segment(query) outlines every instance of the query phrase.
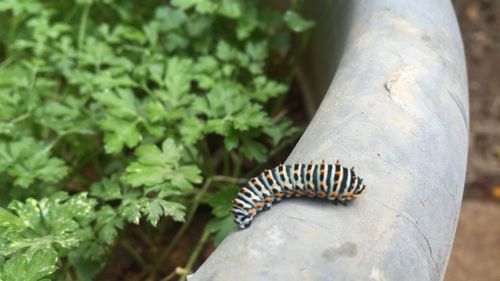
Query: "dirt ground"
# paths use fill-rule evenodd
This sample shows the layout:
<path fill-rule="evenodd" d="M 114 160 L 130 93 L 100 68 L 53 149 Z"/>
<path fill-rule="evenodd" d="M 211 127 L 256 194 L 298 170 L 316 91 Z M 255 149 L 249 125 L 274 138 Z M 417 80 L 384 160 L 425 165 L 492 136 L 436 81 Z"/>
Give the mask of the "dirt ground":
<path fill-rule="evenodd" d="M 453 2 L 459 19 L 466 50 L 470 95 L 470 140 L 468 170 L 463 204 L 455 241 L 445 279 L 447 281 L 477 280 L 488 281 L 500 281 L 500 76 L 500 0 L 454 0 Z"/>

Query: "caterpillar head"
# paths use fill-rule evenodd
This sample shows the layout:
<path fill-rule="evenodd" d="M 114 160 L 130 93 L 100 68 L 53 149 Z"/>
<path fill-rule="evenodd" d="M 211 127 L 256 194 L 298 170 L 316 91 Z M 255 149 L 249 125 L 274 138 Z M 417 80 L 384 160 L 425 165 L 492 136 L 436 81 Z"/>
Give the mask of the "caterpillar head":
<path fill-rule="evenodd" d="M 253 218 L 249 213 L 248 210 L 238 207 L 233 206 L 232 210 L 234 217 L 234 222 L 242 229 L 249 227 Z"/>
<path fill-rule="evenodd" d="M 356 181 L 355 186 L 352 192 L 352 199 L 355 199 L 365 190 L 366 186 L 367 185 L 363 184 L 363 179 L 359 178 L 357 178 Z"/>

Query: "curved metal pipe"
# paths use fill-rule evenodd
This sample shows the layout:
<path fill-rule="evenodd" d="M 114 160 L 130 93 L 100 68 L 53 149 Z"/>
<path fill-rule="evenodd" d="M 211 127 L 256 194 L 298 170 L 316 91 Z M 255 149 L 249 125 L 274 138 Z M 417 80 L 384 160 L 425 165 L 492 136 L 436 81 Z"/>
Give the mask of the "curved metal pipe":
<path fill-rule="evenodd" d="M 337 158 L 349 165 L 355 165 L 357 172 L 367 182 L 367 193 L 347 207 L 335 206 L 327 201 L 306 199 L 289 199 L 258 215 L 249 229 L 232 233 L 217 249 L 189 280 L 417 280 L 442 280 L 453 241 L 463 190 L 467 156 L 468 132 L 468 94 L 464 53 L 460 33 L 451 3 L 447 0 L 400 1 L 396 0 L 354 0 L 340 2 L 338 15 L 344 14 L 342 22 L 332 22 L 341 27 L 341 33 L 318 34 L 319 38 L 338 36 L 344 44 L 336 60 L 328 44 L 316 50 L 317 59 L 323 61 L 305 77 L 309 84 L 321 87 L 321 79 L 337 65 L 333 80 L 311 123 L 286 162 L 319 160 L 334 162 Z"/>

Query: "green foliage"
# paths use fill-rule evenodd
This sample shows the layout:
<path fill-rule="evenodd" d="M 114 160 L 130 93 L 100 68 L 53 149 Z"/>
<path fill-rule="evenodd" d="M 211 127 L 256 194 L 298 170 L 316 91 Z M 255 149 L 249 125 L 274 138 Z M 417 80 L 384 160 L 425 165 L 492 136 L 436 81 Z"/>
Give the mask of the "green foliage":
<path fill-rule="evenodd" d="M 309 20 L 305 20 L 301 15 L 296 12 L 292 10 L 290 10 L 285 13 L 284 18 L 285 21 L 291 29 L 295 32 L 302 32 L 314 26 L 314 22 Z"/>
<path fill-rule="evenodd" d="M 23 203 L 16 201 L 11 202 L 8 209 L 0 208 L 0 248 L 0 256 L 11 257 L 0 266 L 3 270 L 0 274 L 0 280 L 39 280 L 50 275 L 56 270 L 58 257 L 62 258 L 68 255 L 68 251 L 76 249 L 83 242 L 96 243 L 103 241 L 103 237 L 88 237 L 85 233 L 99 230 L 100 225 L 92 226 L 99 214 L 95 212 L 97 201 L 87 197 L 86 193 L 70 196 L 63 192 L 56 192 L 48 198 L 37 200 L 30 198 Z"/>
<path fill-rule="evenodd" d="M 225 237 L 236 228 L 233 218 L 232 214 L 230 213 L 232 200 L 234 199 L 237 193 L 237 190 L 229 188 L 226 188 L 214 193 L 207 197 L 207 201 L 208 205 L 212 208 L 212 214 L 216 217 L 206 225 L 207 230 L 214 234 L 214 242 L 217 246 Z"/>
<path fill-rule="evenodd" d="M 230 214 L 230 202 L 237 190 L 236 184 L 211 187 L 204 197 L 198 195 L 206 179 L 217 175 L 240 179 L 244 169 L 267 161 L 277 148 L 297 136 L 298 130 L 286 119 L 273 120 L 269 109 L 279 107 L 280 98 L 288 89 L 284 74 L 270 76 L 276 67 L 291 67 L 292 33 L 308 30 L 314 24 L 293 10 L 279 11 L 259 0 L 202 0 L 140 1 L 86 0 L 71 1 L 7 0 L 0 3 L 0 280 L 46 280 L 73 277 L 89 281 L 105 266 L 109 256 L 129 239 L 126 229 L 131 223 L 146 228 L 164 223 L 157 231 L 174 232 L 175 222 L 184 222 L 188 206 L 204 203 L 211 207 L 215 218 L 206 227 L 218 244 L 234 227 Z M 144 256 L 151 263 L 157 256 Z"/>

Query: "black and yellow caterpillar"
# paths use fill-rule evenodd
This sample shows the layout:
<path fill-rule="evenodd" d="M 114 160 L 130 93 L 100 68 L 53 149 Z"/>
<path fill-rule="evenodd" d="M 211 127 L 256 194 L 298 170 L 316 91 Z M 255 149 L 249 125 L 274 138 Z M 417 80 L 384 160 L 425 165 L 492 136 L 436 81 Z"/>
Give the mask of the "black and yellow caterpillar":
<path fill-rule="evenodd" d="M 307 164 L 296 163 L 292 165 L 280 165 L 271 170 L 266 170 L 256 177 L 250 179 L 247 185 L 241 188 L 235 199 L 232 202 L 232 211 L 234 215 L 234 221 L 241 228 L 245 228 L 249 226 L 258 211 L 266 210 L 270 208 L 274 202 L 279 202 L 284 198 L 288 198 L 294 196 L 300 197 L 304 196 L 325 198 L 335 203 L 340 203 L 346 205 L 346 202 L 355 199 L 366 189 L 362 179 L 356 176 L 353 168 L 349 169 L 343 166 L 337 161 L 334 165 L 323 162 L 317 163 L 311 162 Z"/>

